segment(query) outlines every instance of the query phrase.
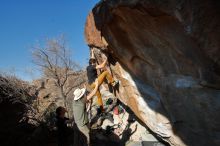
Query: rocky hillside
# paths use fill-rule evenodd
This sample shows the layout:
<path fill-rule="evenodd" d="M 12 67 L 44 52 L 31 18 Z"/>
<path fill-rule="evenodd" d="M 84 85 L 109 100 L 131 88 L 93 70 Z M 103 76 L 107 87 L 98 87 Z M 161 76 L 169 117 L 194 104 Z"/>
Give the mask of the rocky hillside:
<path fill-rule="evenodd" d="M 0 130 L 1 128 L 0 133 L 1 137 L 0 140 L 0 144 L 5 146 L 12 145 L 25 145 L 29 144 L 31 145 L 37 141 L 32 141 L 33 139 L 31 137 L 35 130 L 39 125 L 39 121 L 36 119 L 35 114 L 36 116 L 36 111 L 34 107 L 33 108 L 35 97 L 33 93 L 35 92 L 35 88 L 28 83 L 20 80 L 15 77 L 9 76 L 5 76 L 7 77 L 0 76 Z"/>
<path fill-rule="evenodd" d="M 88 45 L 95 48 L 96 56 L 100 62 L 104 57 L 109 56 L 110 70 L 114 76 L 121 81 L 117 94 L 119 99 L 131 108 L 138 117 L 156 134 L 172 145 L 216 145 L 220 145 L 220 79 L 220 16 L 220 3 L 216 0 L 209 1 L 205 0 L 196 0 L 192 1 L 188 0 L 171 1 L 157 0 L 159 1 L 145 0 L 130 0 L 126 1 L 122 0 L 103 0 L 93 8 L 92 12 L 88 16 L 85 28 L 85 34 Z"/>
<path fill-rule="evenodd" d="M 59 106 L 64 106 L 63 100 L 60 96 L 59 87 L 58 89 L 53 80 L 54 79 L 48 78 L 40 79 L 36 80 L 31 83 L 20 80 L 13 76 L 0 76 L 0 130 L 0 134 L 1 136 L 0 141 L 0 145 L 7 146 L 15 145 L 19 146 L 30 145 L 36 146 L 43 145 L 56 145 L 56 140 L 55 121 L 54 122 L 55 114 L 55 109 Z M 71 96 L 75 88 L 84 84 L 86 80 L 85 72 L 78 72 L 74 74 L 69 78 L 65 88 L 72 88 L 72 91 L 68 95 L 68 97 Z M 68 110 L 70 115 L 72 110 Z"/>

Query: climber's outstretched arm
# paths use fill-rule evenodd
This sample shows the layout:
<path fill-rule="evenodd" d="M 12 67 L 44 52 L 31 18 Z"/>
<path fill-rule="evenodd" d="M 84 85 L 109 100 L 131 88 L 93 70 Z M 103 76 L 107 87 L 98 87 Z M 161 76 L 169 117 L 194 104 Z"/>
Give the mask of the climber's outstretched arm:
<path fill-rule="evenodd" d="M 94 48 L 92 46 L 91 51 L 91 58 L 95 58 L 94 53 Z"/>
<path fill-rule="evenodd" d="M 96 65 L 96 69 L 101 69 L 105 67 L 107 62 L 107 57 L 103 62 L 102 64 L 98 65 Z"/>
<path fill-rule="evenodd" d="M 105 67 L 107 62 L 107 57 L 101 64 L 97 65 L 96 64 L 96 69 L 101 69 Z M 91 48 L 91 58 L 95 58 L 94 52 L 94 48 Z"/>

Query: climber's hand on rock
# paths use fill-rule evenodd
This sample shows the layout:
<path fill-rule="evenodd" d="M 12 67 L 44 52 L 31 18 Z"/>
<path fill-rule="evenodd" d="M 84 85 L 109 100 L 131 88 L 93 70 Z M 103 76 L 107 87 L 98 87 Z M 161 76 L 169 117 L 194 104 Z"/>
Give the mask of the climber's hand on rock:
<path fill-rule="evenodd" d="M 94 52 L 94 47 L 92 47 L 91 50 L 91 52 Z"/>

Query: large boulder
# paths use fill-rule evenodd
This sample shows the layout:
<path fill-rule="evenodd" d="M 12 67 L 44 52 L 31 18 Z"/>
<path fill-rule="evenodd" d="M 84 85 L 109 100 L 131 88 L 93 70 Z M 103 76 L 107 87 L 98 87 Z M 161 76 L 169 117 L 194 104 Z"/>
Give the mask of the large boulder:
<path fill-rule="evenodd" d="M 121 81 L 117 94 L 119 99 L 131 108 L 133 111 L 150 129 L 172 145 L 220 145 L 220 72 L 220 9 L 220 2 L 216 0 L 209 1 L 207 0 L 180 0 L 176 1 L 166 0 L 103 0 L 95 6 L 89 15 L 86 22 L 85 31 L 86 40 L 89 46 L 95 48 L 96 56 L 100 62 L 105 55 L 109 55 L 110 69 L 114 76 Z"/>

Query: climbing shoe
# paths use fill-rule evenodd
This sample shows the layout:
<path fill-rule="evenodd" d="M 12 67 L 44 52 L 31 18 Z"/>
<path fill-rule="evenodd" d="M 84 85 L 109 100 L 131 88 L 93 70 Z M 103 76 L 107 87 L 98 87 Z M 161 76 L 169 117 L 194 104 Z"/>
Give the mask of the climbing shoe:
<path fill-rule="evenodd" d="M 101 107 L 99 107 L 95 110 L 97 110 L 97 115 L 102 115 L 100 114 L 104 113 L 104 111 L 103 107 L 99 106 Z"/>
<path fill-rule="evenodd" d="M 111 84 L 114 88 L 118 83 L 119 85 L 119 80 L 116 80 L 112 83 Z"/>
<path fill-rule="evenodd" d="M 108 99 L 106 102 L 106 105 L 111 105 L 113 103 L 113 99 L 109 98 Z"/>

